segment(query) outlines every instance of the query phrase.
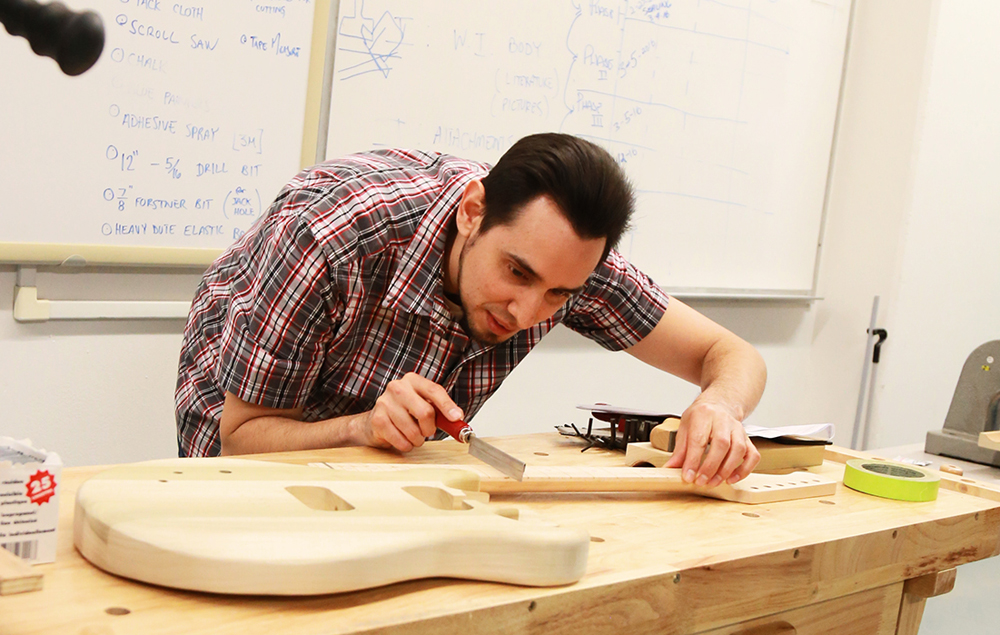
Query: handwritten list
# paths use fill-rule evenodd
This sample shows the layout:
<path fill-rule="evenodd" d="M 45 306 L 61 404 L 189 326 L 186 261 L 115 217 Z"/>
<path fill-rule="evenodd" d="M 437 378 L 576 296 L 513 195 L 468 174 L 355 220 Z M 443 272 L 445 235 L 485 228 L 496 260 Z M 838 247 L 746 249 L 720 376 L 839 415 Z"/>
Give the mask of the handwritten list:
<path fill-rule="evenodd" d="M 311 0 L 242 0 L 231 2 L 175 2 L 164 0 L 90 0 L 87 6 L 101 15 L 107 32 L 104 53 L 93 69 L 78 78 L 63 77 L 50 59 L 34 57 L 22 40 L 0 39 L 0 69 L 18 88 L 3 95 L 5 118 L 0 127 L 7 222 L 0 229 L 0 241 L 128 246 L 225 247 L 244 233 L 264 212 L 281 187 L 299 168 L 314 5 Z"/>

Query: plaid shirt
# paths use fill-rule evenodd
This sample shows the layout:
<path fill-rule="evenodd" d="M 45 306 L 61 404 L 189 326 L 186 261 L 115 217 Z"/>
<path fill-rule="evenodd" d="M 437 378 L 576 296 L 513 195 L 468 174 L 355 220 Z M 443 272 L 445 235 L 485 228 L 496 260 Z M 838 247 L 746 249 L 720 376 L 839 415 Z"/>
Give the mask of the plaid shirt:
<path fill-rule="evenodd" d="M 370 410 L 390 382 L 411 371 L 443 385 L 470 420 L 518 363 L 557 324 L 562 323 L 613 351 L 638 343 L 657 324 L 667 306 L 666 294 L 613 250 L 590 277 L 585 288 L 548 319 L 495 346 L 472 341 L 446 307 L 443 292 L 443 258 L 449 228 L 467 182 L 486 175 L 487 165 L 438 154 L 386 149 L 320 164 L 297 175 L 281 192 L 265 216 L 208 269 L 197 291 L 184 334 L 176 393 L 178 438 L 181 455 L 204 456 L 220 454 L 219 424 L 226 390 L 250 403 L 276 408 L 303 408 L 303 420 L 314 421 Z"/>

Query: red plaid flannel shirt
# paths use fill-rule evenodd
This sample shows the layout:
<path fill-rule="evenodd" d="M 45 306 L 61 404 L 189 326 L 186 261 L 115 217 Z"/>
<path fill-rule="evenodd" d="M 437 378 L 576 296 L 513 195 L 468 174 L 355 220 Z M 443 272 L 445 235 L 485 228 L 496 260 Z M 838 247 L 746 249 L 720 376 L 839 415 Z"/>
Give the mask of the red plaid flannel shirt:
<path fill-rule="evenodd" d="M 303 408 L 303 420 L 313 421 L 370 410 L 389 382 L 411 371 L 443 385 L 470 420 L 511 371 L 554 325 L 561 323 L 612 350 L 622 350 L 641 340 L 658 322 L 668 304 L 665 292 L 613 251 L 589 279 L 585 291 L 572 298 L 548 320 L 492 347 L 471 340 L 451 315 L 444 302 L 442 276 L 446 237 L 466 183 L 487 174 L 487 165 L 438 154 L 387 149 L 323 163 L 300 173 L 283 189 L 264 217 L 210 267 L 197 290 L 184 335 L 175 397 L 180 455 L 207 456 L 220 454 L 219 422 L 227 390 L 245 401 L 274 408 Z"/>

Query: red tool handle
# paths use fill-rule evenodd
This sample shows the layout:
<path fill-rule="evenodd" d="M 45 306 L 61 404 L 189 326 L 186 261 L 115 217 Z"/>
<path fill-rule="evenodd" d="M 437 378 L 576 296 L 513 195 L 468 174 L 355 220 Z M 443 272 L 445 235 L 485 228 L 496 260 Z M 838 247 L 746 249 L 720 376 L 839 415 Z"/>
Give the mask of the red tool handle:
<path fill-rule="evenodd" d="M 436 415 L 436 426 L 457 440 L 463 443 L 467 443 L 469 437 L 472 432 L 471 426 L 462 420 L 454 421 L 448 420 L 439 410 Z"/>

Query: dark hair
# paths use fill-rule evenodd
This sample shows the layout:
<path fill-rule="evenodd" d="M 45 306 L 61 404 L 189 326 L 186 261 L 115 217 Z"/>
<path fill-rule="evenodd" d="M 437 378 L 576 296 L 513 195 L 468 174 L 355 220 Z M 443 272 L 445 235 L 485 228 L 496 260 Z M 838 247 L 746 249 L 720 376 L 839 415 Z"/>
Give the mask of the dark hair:
<path fill-rule="evenodd" d="M 558 206 L 577 234 L 584 239 L 606 238 L 603 259 L 618 243 L 621 236 L 629 227 L 629 221 L 634 208 L 633 189 L 623 171 L 607 151 L 595 144 L 571 135 L 555 133 L 543 133 L 524 137 L 511 147 L 483 179 L 485 211 L 480 231 L 485 232 L 492 227 L 512 223 L 523 206 L 540 196 L 547 196 Z"/>

